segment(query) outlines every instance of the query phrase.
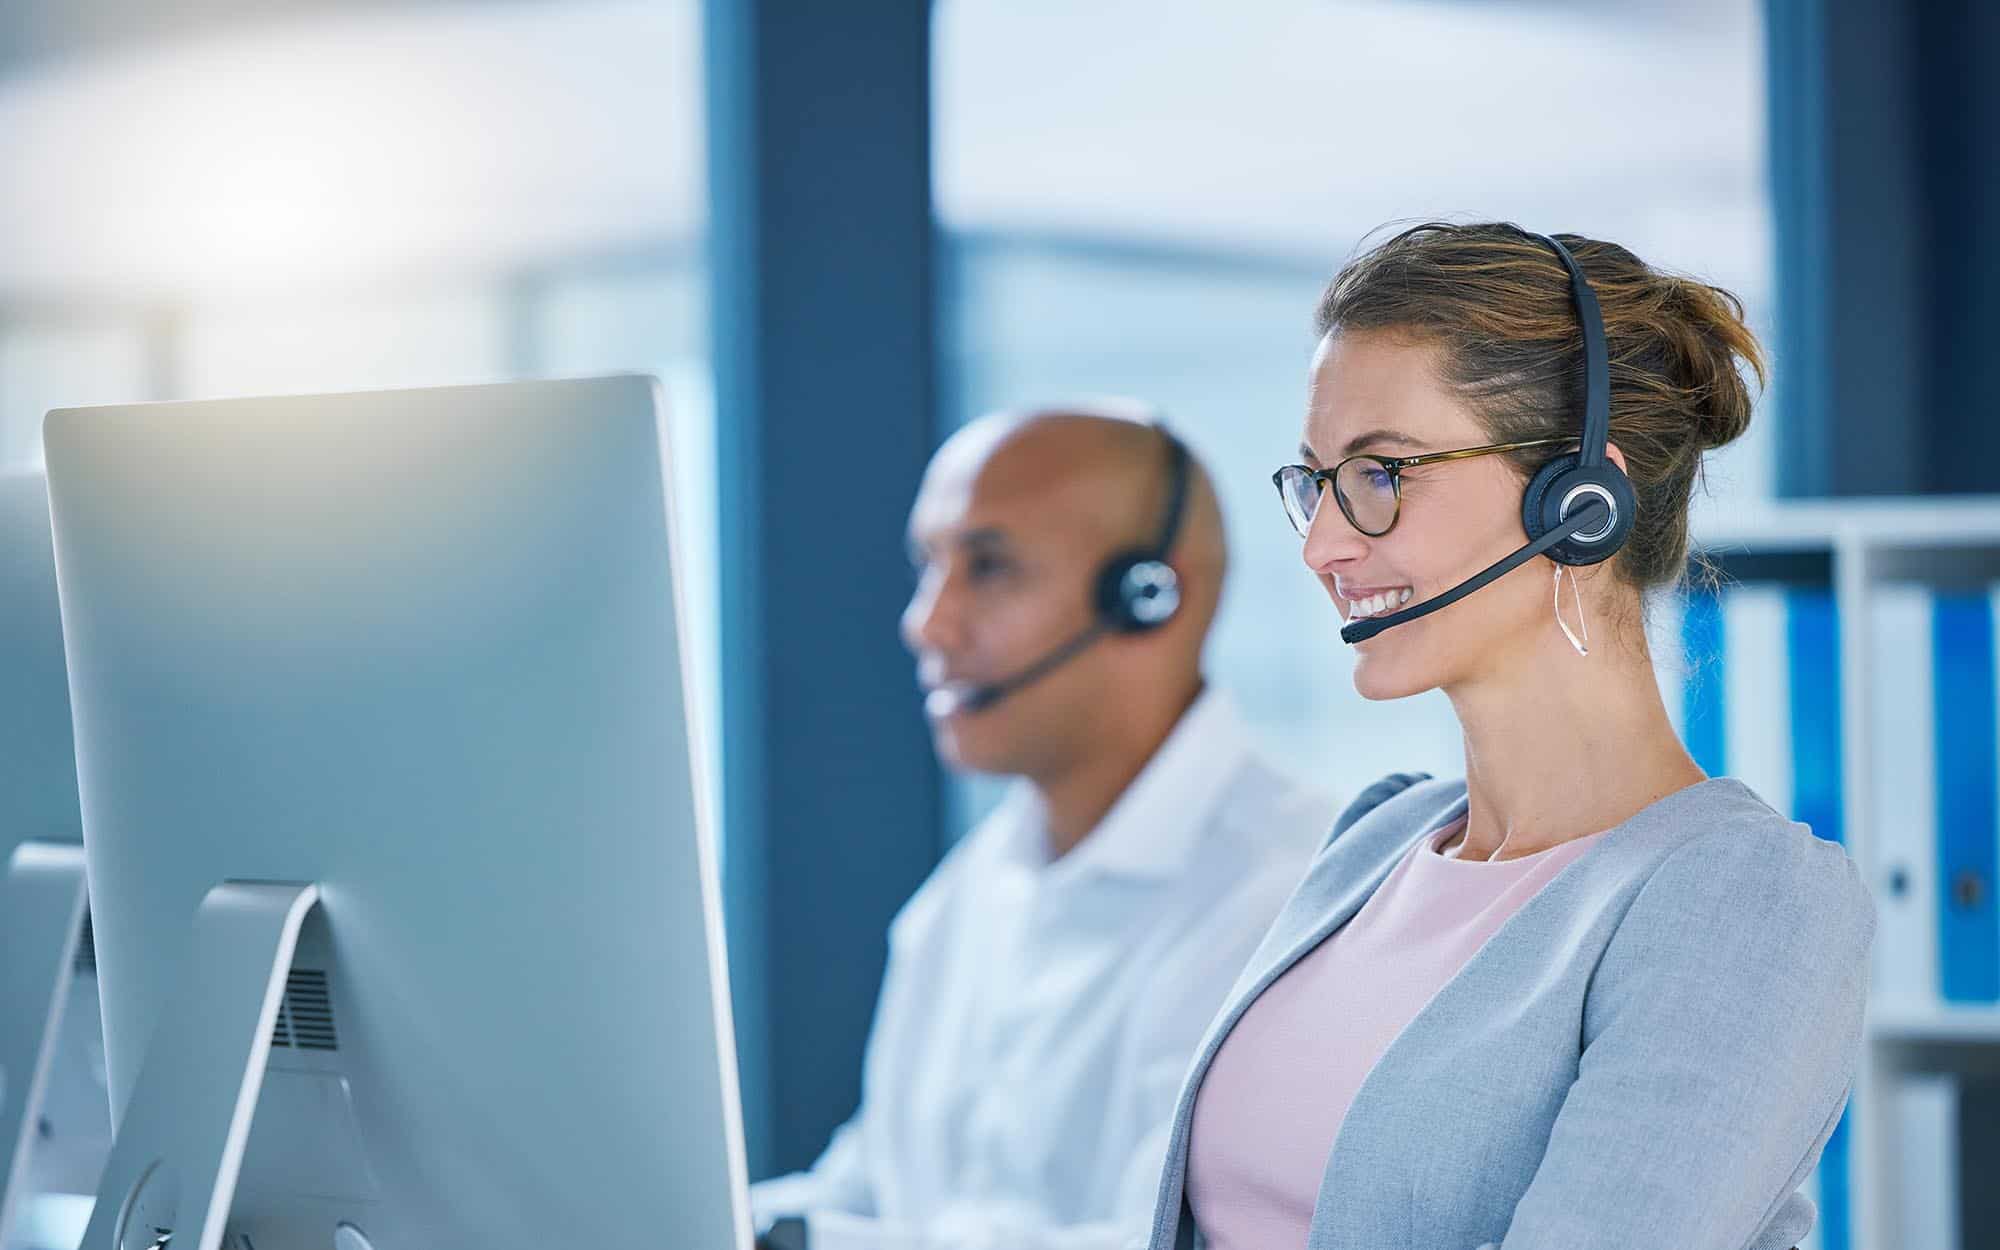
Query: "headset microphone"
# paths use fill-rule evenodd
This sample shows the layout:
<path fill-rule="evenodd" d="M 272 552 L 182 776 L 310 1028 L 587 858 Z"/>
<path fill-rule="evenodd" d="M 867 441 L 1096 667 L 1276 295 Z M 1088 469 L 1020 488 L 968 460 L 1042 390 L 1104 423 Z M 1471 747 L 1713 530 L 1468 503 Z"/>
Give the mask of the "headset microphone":
<path fill-rule="evenodd" d="M 1019 673 L 996 683 L 964 686 L 942 686 L 928 692 L 925 702 L 926 713 L 933 719 L 942 719 L 953 714 L 983 711 L 1015 691 L 1032 683 L 1089 647 L 1106 631 L 1102 623 L 1095 623 Z"/>
<path fill-rule="evenodd" d="M 1610 386 L 1607 345 L 1599 303 L 1572 254 L 1557 239 L 1521 232 L 1552 249 L 1567 271 L 1583 339 L 1585 372 L 1585 413 L 1578 451 L 1558 456 L 1541 466 L 1528 483 L 1522 501 L 1522 520 L 1528 544 L 1438 596 L 1385 616 L 1347 623 L 1341 630 L 1342 641 L 1353 644 L 1451 605 L 1541 554 L 1562 565 L 1586 566 L 1612 557 L 1626 541 L 1636 509 L 1634 491 L 1624 473 L 1608 459 Z"/>
<path fill-rule="evenodd" d="M 926 694 L 925 711 L 932 719 L 982 711 L 1068 662 L 1108 633 L 1136 634 L 1156 629 L 1174 617 L 1182 601 L 1178 576 L 1167 560 L 1181 529 L 1190 474 L 1188 449 L 1163 425 L 1156 426 L 1169 455 L 1169 498 L 1164 520 L 1151 546 L 1115 553 L 1100 568 L 1092 591 L 1093 624 L 1016 674 L 991 684 L 941 686 Z"/>

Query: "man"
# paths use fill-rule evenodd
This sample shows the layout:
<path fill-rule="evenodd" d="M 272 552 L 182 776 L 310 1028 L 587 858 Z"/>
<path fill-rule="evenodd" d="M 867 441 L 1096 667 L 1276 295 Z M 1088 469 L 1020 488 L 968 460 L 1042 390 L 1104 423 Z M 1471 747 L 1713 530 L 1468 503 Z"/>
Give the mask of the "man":
<path fill-rule="evenodd" d="M 987 417 L 953 436 L 930 463 L 910 518 L 910 539 L 919 581 L 901 625 L 925 688 L 936 749 L 951 768 L 1019 779 L 998 810 L 953 850 L 898 915 L 865 1064 L 863 1104 L 810 1171 L 763 1183 L 752 1192 L 760 1220 L 795 1214 L 770 1240 L 826 1250 L 945 1250 L 1116 1247 L 1145 1232 L 1180 1079 L 1208 1023 L 1333 819 L 1332 803 L 1294 785 L 1258 758 L 1225 695 L 1204 685 L 1200 655 L 1221 594 L 1226 558 L 1221 513 L 1206 474 L 1163 428 L 1101 412 L 1064 411 Z"/>

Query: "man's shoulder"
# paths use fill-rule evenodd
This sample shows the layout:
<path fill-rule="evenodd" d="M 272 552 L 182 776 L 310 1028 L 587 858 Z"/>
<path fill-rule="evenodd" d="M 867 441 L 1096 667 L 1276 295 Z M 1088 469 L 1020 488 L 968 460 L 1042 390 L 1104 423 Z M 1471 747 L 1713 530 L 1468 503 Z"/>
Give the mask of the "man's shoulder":
<path fill-rule="evenodd" d="M 1235 761 L 1212 815 L 1212 823 L 1235 833 L 1263 832 L 1284 842 L 1309 833 L 1317 841 L 1330 826 L 1340 807 L 1331 792 L 1275 761 L 1255 748 L 1243 751 Z"/>
<path fill-rule="evenodd" d="M 1317 849 L 1339 808 L 1332 794 L 1253 749 L 1238 756 L 1207 815 L 1199 852 L 1192 858 L 1188 870 L 1207 879 L 1215 888 L 1224 889 L 1262 875 L 1295 880 Z"/>

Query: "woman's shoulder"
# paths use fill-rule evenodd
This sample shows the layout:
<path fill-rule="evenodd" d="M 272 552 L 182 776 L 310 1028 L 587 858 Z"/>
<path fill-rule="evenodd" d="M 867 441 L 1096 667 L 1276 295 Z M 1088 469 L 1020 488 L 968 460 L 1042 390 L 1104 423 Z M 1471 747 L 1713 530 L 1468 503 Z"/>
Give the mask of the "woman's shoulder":
<path fill-rule="evenodd" d="M 1661 798 L 1614 831 L 1641 835 L 1632 840 L 1644 842 L 1646 833 L 1674 861 L 1697 859 L 1753 866 L 1789 876 L 1845 876 L 1854 867 L 1843 845 L 1819 835 L 1805 823 L 1784 816 L 1742 781 L 1727 776 L 1708 779 Z"/>
<path fill-rule="evenodd" d="M 1646 864 L 1639 896 L 1649 910 L 1662 909 L 1683 915 L 1742 916 L 1746 923 L 1792 922 L 1803 927 L 1848 929 L 1866 941 L 1874 927 L 1874 905 L 1859 868 L 1842 844 L 1817 835 L 1808 825 L 1783 816 L 1739 780 L 1723 777 L 1705 781 L 1660 801 L 1650 821 L 1644 812 L 1629 823 L 1627 844 Z"/>

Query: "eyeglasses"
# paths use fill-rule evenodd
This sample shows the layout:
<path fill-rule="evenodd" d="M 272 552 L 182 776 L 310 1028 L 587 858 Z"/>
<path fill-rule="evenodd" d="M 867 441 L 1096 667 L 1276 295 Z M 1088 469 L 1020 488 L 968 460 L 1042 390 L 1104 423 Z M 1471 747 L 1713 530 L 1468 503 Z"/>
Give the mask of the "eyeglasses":
<path fill-rule="evenodd" d="M 1326 487 L 1330 485 L 1339 508 L 1357 531 L 1374 538 L 1388 533 L 1399 517 L 1401 474 L 1409 468 L 1544 446 L 1575 443 L 1575 438 L 1555 438 L 1490 445 L 1400 457 L 1360 454 L 1347 457 L 1330 469 L 1315 470 L 1300 464 L 1283 465 L 1271 477 L 1291 524 L 1303 539 L 1309 532 Z"/>

